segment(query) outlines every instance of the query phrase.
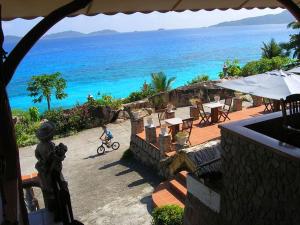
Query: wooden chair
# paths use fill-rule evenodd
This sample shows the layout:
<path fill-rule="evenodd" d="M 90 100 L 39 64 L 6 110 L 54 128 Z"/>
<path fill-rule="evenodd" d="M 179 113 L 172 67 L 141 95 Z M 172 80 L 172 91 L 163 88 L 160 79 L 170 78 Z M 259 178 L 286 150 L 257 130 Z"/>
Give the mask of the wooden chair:
<path fill-rule="evenodd" d="M 271 99 L 267 98 L 263 98 L 263 103 L 265 107 L 264 112 L 272 112 L 274 111 L 274 107 L 273 102 Z"/>
<path fill-rule="evenodd" d="M 182 127 L 181 131 L 186 131 L 188 134 L 188 139 L 187 141 L 191 146 L 190 137 L 192 131 L 193 125 L 193 120 L 194 120 L 191 116 L 191 118 L 184 119 L 182 120 L 183 124 L 182 122 Z"/>
<path fill-rule="evenodd" d="M 281 104 L 283 119 L 283 132 L 285 136 L 284 138 L 286 139 L 293 138 L 300 135 L 300 94 L 292 94 L 294 95 L 287 96 L 285 100 L 281 98 Z"/>
<path fill-rule="evenodd" d="M 161 122 L 166 119 L 166 109 L 160 109 L 162 110 L 157 110 L 158 115 L 157 113 L 158 117 L 159 124 L 161 127 Z"/>
<path fill-rule="evenodd" d="M 218 110 L 219 114 L 219 118 L 217 119 L 220 120 L 222 118 L 224 118 L 223 122 L 227 120 L 226 119 L 230 120 L 229 116 L 228 116 L 230 112 L 232 104 L 232 98 L 227 98 L 226 97 L 224 106 L 220 109 Z"/>
<path fill-rule="evenodd" d="M 205 123 L 209 123 L 209 119 L 211 118 L 211 113 L 207 112 L 205 112 L 202 102 L 198 101 L 196 103 L 198 111 L 199 111 L 199 115 L 200 119 L 199 124 L 200 126 L 203 121 L 204 125 Z"/>

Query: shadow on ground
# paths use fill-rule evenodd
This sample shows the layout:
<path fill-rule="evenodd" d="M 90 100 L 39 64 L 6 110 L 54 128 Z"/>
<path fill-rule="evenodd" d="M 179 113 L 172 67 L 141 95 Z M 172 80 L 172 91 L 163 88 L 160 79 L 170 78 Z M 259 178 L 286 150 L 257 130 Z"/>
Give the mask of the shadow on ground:
<path fill-rule="evenodd" d="M 117 176 L 122 176 L 128 174 L 132 172 L 135 172 L 139 174 L 141 178 L 130 183 L 128 185 L 129 188 L 133 188 L 140 185 L 147 183 L 151 185 L 154 188 L 159 185 L 159 184 L 162 180 L 157 174 L 155 170 L 152 168 L 146 166 L 137 161 L 133 158 L 129 158 L 131 159 L 124 160 L 120 160 L 113 162 L 107 164 L 99 168 L 99 170 L 104 170 L 114 166 L 121 165 L 127 167 L 122 171 L 114 175 Z M 150 195 L 143 197 L 140 201 L 142 204 L 146 204 L 147 208 L 147 211 L 151 214 L 153 208 L 151 195 Z"/>

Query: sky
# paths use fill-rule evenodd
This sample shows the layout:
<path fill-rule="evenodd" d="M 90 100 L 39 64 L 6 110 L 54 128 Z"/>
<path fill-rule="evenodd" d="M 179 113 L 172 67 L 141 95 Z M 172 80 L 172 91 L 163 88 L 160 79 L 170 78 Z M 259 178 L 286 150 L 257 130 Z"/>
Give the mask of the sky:
<path fill-rule="evenodd" d="M 173 12 L 163 13 L 155 12 L 148 14 L 137 13 L 129 15 L 119 13 L 115 15 L 111 16 L 101 14 L 94 16 L 80 16 L 69 18 L 65 18 L 48 31 L 47 34 L 55 33 L 72 30 L 73 31 L 78 31 L 84 33 L 88 33 L 105 29 L 112 29 L 121 32 L 143 31 L 161 29 L 159 28 L 170 29 L 195 28 L 208 26 L 223 22 L 258 16 L 269 14 L 276 14 L 282 12 L 284 9 L 258 9 L 246 10 L 248 9 L 234 10 L 231 9 L 226 11 L 215 10 L 211 11 L 205 11 L 203 10 L 196 12 L 187 11 L 183 12 Z M 4 35 L 10 35 L 23 36 L 37 23 L 42 19 L 40 17 L 32 20 L 16 19 L 12 21 L 7 21 L 3 22 Z"/>

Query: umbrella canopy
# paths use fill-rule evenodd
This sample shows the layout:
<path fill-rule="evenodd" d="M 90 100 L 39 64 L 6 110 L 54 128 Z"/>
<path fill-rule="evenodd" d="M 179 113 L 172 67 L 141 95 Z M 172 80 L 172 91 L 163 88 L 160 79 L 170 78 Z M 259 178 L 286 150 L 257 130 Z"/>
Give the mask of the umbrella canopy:
<path fill-rule="evenodd" d="M 285 72 L 281 71 L 274 71 L 268 72 L 261 74 L 250 76 L 238 79 L 224 81 L 215 85 L 225 88 L 230 89 L 241 92 L 255 95 L 272 99 L 278 100 L 292 94 L 300 93 L 300 76 L 289 72 Z"/>
<path fill-rule="evenodd" d="M 296 67 L 292 69 L 287 71 L 288 72 L 299 74 L 300 74 L 300 66 L 298 67 Z"/>
<path fill-rule="evenodd" d="M 154 11 L 164 12 L 171 11 L 179 11 L 190 10 L 195 11 L 203 9 L 208 10 L 219 9 L 223 10 L 230 9 L 238 9 L 245 8 L 249 9 L 256 8 L 273 8 L 284 7 L 279 1 L 275 0 L 208 0 L 210 1 L 202 0 L 125 0 L 93 0 L 91 4 L 86 8 L 77 12 L 72 14 L 71 16 L 82 14 L 89 15 L 93 15 L 101 13 L 106 14 L 126 13 L 127 14 L 138 12 L 148 13 Z M 16 18 L 24 18 L 28 19 L 47 15 L 52 11 L 70 2 L 70 0 L 1 0 L 2 10 L 2 19 L 9 20 Z M 297 4 L 300 5 L 299 1 Z"/>

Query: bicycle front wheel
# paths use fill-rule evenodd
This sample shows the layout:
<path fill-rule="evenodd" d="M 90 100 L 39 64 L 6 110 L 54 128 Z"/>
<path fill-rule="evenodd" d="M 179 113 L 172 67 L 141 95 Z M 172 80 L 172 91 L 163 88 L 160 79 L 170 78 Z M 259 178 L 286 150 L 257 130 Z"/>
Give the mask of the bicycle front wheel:
<path fill-rule="evenodd" d="M 117 142 L 113 142 L 112 144 L 112 148 L 113 150 L 117 150 L 120 146 L 121 145 Z"/>
<path fill-rule="evenodd" d="M 97 153 L 99 154 L 103 154 L 105 150 L 105 149 L 102 145 L 97 148 Z"/>

